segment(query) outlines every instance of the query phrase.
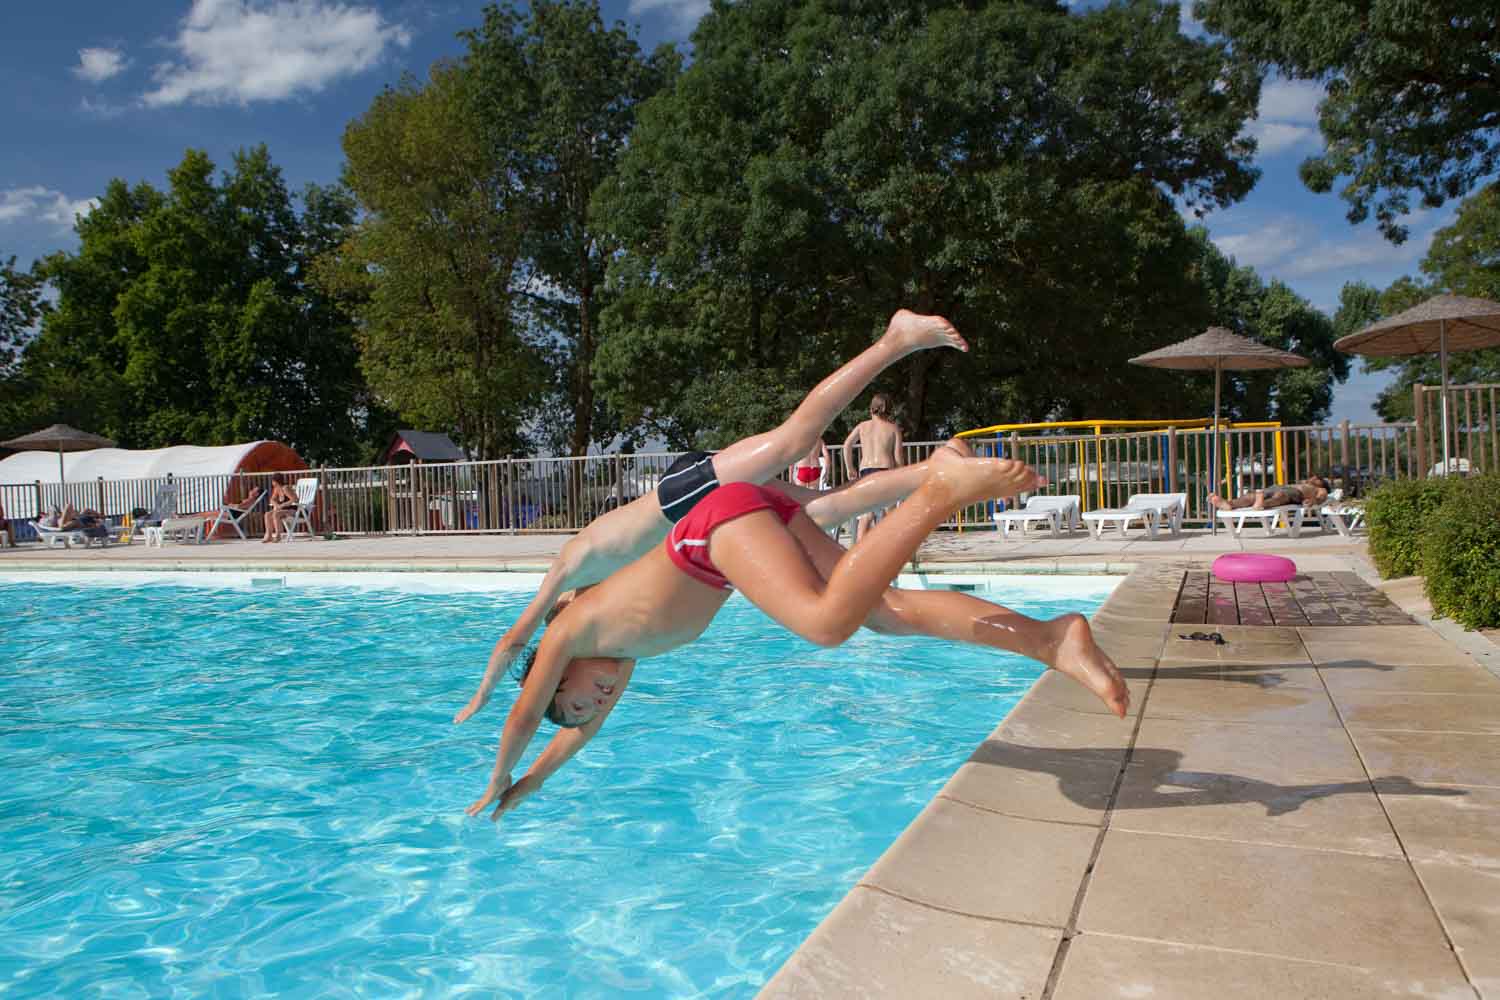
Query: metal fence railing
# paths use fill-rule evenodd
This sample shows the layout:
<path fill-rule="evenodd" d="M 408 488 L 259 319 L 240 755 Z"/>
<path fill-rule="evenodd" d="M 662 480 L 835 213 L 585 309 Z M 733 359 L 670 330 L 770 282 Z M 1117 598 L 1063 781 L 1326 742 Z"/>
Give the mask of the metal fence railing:
<path fill-rule="evenodd" d="M 1448 431 L 1447 450 L 1450 471 L 1464 473 L 1500 469 L 1500 384 L 1468 384 L 1448 387 Z M 1444 453 L 1442 410 L 1443 395 L 1439 386 L 1414 385 L 1414 408 L 1417 446 L 1421 467 L 1431 472 L 1441 467 Z"/>
<path fill-rule="evenodd" d="M 1021 458 L 1049 478 L 1046 494 L 1079 494 L 1084 510 L 1121 505 L 1135 492 L 1187 492 L 1187 521 L 1208 521 L 1207 493 L 1232 495 L 1319 472 L 1352 497 L 1387 479 L 1420 476 L 1429 468 L 1430 442 L 1423 442 L 1424 422 L 1402 424 L 1232 428 L 1221 430 L 1216 456 L 1211 429 L 1199 428 L 1103 434 L 1007 435 L 968 439 L 979 454 Z M 320 481 L 312 525 L 316 531 L 343 535 L 573 532 L 606 512 L 652 491 L 678 452 L 289 470 L 288 478 L 315 477 Z M 117 521 L 133 511 L 149 509 L 158 489 L 169 481 L 177 487 L 177 514 L 207 514 L 247 496 L 253 487 L 270 488 L 270 472 L 206 476 L 0 485 L 0 507 L 12 521 L 12 538 L 26 540 L 26 521 L 65 502 L 99 511 Z M 1476 431 L 1463 454 L 1474 456 L 1474 469 L 1496 465 L 1493 416 L 1487 425 L 1475 418 L 1464 427 L 1483 427 L 1490 444 Z M 998 501 L 964 508 L 946 526 L 962 528 L 989 524 Z M 836 487 L 848 481 L 839 447 L 832 447 L 829 486 Z M 908 442 L 905 460 L 919 462 L 942 442 Z M 262 532 L 265 518 L 258 514 L 247 520 L 247 533 Z M 1487 399 L 1493 415 L 1494 392 Z"/>

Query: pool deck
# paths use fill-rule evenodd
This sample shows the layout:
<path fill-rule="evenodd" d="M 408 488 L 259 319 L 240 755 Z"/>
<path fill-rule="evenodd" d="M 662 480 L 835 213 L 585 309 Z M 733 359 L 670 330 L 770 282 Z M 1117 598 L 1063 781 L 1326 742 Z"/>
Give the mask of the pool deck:
<path fill-rule="evenodd" d="M 1500 645 L 1432 619 L 1413 580 L 1379 585 L 1416 624 L 1272 625 L 1173 625 L 1170 621 L 1185 572 L 1202 570 L 1218 553 L 1243 549 L 1291 555 L 1303 570 L 1374 579 L 1360 541 L 1318 535 L 1266 538 L 1248 530 L 1242 539 L 1191 532 L 1175 540 L 1001 539 L 987 532 L 937 535 L 920 553 L 916 570 L 1130 573 L 1093 619 L 1096 634 L 1127 674 L 1133 711 L 1122 723 L 1060 675 L 1043 677 L 772 979 L 762 997 L 1202 998 L 1500 997 Z M 523 570 L 543 567 L 564 536 L 298 541 L 286 546 L 243 543 L 95 550 L 0 549 L 0 572 L 45 569 Z M 1224 644 L 1181 637 L 1213 630 Z"/>

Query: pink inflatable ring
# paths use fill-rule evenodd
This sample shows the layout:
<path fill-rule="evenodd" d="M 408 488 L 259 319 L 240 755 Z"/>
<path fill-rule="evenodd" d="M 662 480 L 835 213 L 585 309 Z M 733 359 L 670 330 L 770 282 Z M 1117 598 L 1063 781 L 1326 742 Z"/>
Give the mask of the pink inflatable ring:
<path fill-rule="evenodd" d="M 1252 553 L 1232 553 L 1219 556 L 1212 565 L 1212 572 L 1215 577 L 1225 581 L 1254 583 L 1271 582 L 1284 582 L 1292 579 L 1297 573 L 1295 563 L 1290 559 L 1276 555 Z"/>

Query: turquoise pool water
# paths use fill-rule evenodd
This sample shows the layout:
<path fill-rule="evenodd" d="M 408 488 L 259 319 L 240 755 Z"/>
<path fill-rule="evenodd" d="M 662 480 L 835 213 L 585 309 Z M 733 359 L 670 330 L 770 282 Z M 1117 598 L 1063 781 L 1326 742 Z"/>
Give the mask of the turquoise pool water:
<path fill-rule="evenodd" d="M 862 633 L 840 650 L 820 650 L 784 633 L 737 597 L 701 641 L 673 656 L 646 661 L 599 739 L 498 828 L 461 812 L 483 789 L 509 692 L 464 728 L 448 722 L 476 683 L 492 641 L 524 604 L 525 593 L 417 593 L 391 589 L 138 587 L 0 583 L 6 617 L 0 639 L 0 992 L 8 996 L 460 996 L 571 997 L 753 995 L 1038 675 L 1034 663 L 992 651 Z M 1038 616 L 1096 607 L 1115 581 L 999 580 L 989 597 Z"/>

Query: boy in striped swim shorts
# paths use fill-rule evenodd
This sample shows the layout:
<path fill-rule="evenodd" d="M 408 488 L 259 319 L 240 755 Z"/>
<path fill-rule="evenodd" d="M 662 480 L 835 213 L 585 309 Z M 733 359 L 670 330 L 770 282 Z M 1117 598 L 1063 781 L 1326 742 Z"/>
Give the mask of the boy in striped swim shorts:
<path fill-rule="evenodd" d="M 925 634 L 1020 651 L 1080 682 L 1123 719 L 1130 699 L 1123 679 L 1111 659 L 1095 644 L 1086 619 L 1076 614 L 1039 622 L 960 592 L 894 590 L 890 585 L 927 535 L 962 505 L 1033 490 L 1043 483 L 1034 470 L 1017 461 L 971 457 L 944 446 L 926 462 L 921 483 L 900 506 L 847 551 L 822 532 L 797 501 L 780 490 L 743 482 L 712 488 L 652 551 L 569 602 L 546 630 L 506 723 L 487 791 L 466 810 L 472 817 L 494 804 L 493 818 L 518 805 L 594 736 L 625 689 L 639 658 L 662 654 L 697 639 L 735 588 L 792 633 L 823 646 L 841 645 L 862 625 L 884 632 Z M 511 772 L 545 717 L 562 727 L 519 782 L 511 783 Z"/>

